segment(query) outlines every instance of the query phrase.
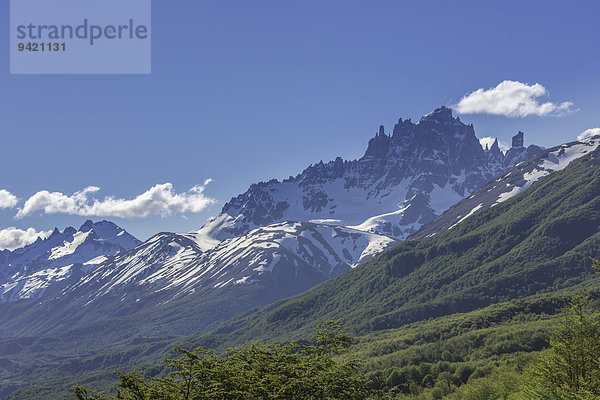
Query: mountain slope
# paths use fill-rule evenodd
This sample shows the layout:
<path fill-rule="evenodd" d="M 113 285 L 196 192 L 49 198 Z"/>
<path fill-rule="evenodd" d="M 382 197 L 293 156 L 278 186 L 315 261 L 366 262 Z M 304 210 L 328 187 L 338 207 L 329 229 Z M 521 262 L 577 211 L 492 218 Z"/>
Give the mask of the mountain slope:
<path fill-rule="evenodd" d="M 109 221 L 94 222 L 88 220 L 77 230 L 69 226 L 62 233 L 56 228 L 48 238 L 42 240 L 38 238 L 36 242 L 10 252 L 5 252 L 0 258 L 0 302 L 6 302 L 27 299 L 34 299 L 57 291 L 68 284 L 76 281 L 93 267 L 115 255 L 133 248 L 141 242 L 121 228 Z"/>
<path fill-rule="evenodd" d="M 474 310 L 494 303 L 574 286 L 594 276 L 589 257 L 598 257 L 600 242 L 600 148 L 572 162 L 564 169 L 542 178 L 520 194 L 480 213 L 469 217 L 452 229 L 421 241 L 403 242 L 355 269 L 298 296 L 245 314 L 226 323 L 211 334 L 208 343 L 229 343 L 249 340 L 258 337 L 298 336 L 322 320 L 340 318 L 355 332 L 362 333 L 401 326 L 407 323 L 452 313 Z"/>
<path fill-rule="evenodd" d="M 371 375 L 383 378 L 375 380 L 387 388 L 398 386 L 400 390 L 405 391 L 402 382 L 416 380 L 415 386 L 422 387 L 423 375 L 431 372 L 433 365 L 441 361 L 447 366 L 456 363 L 469 366 L 472 372 L 484 363 L 496 366 L 500 363 L 522 364 L 523 352 L 537 351 L 547 346 L 547 335 L 553 317 L 581 287 L 497 304 L 469 313 L 451 315 L 410 324 L 397 329 L 376 332 L 361 336 L 348 355 L 365 361 L 364 369 Z M 134 369 L 154 375 L 161 370 L 159 359 L 169 353 L 174 343 L 189 350 L 198 344 L 193 338 L 147 337 L 130 337 L 127 344 L 81 355 L 58 356 L 56 349 L 72 349 L 73 337 L 57 338 L 0 339 L 0 348 L 20 347 L 22 355 L 10 354 L 11 362 L 0 366 L 0 373 L 10 368 L 15 372 L 0 383 L 0 398 L 3 391 L 9 392 L 20 386 L 28 386 L 9 395 L 7 399 L 35 398 L 40 399 L 72 399 L 71 387 L 75 384 L 81 384 L 94 389 L 112 391 L 116 382 L 112 370 L 127 371 Z M 44 352 L 38 356 L 46 361 L 30 369 L 22 370 L 15 368 L 23 358 L 32 353 L 40 353 L 40 347 Z M 412 369 L 408 379 L 388 378 L 393 375 L 401 374 L 407 369 Z M 599 298 L 596 279 L 596 290 L 586 291 L 594 298 Z M 280 337 L 281 342 L 288 341 L 289 337 Z M 416 368 L 420 373 L 414 374 Z M 436 368 L 438 373 L 444 372 Z"/>
<path fill-rule="evenodd" d="M 467 217 L 507 200 L 530 186 L 540 178 L 556 171 L 564 169 L 570 162 L 595 150 L 600 146 L 600 135 L 586 139 L 568 143 L 548 149 L 525 161 L 518 164 L 506 173 L 484 186 L 467 198 L 451 207 L 439 217 L 424 226 L 409 238 L 415 240 L 422 239 L 448 229 L 456 225 Z"/>

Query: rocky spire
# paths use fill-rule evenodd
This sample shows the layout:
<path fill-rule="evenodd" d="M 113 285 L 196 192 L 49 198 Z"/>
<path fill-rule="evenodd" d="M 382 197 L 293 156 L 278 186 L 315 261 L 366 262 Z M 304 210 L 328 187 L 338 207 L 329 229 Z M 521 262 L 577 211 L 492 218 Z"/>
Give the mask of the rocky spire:
<path fill-rule="evenodd" d="M 524 147 L 524 133 L 521 131 L 519 131 L 516 135 L 512 137 L 512 146 L 513 148 L 517 148 Z"/>
<path fill-rule="evenodd" d="M 385 133 L 383 125 L 380 125 L 378 133 L 369 142 L 365 157 L 385 158 L 387 154 L 389 148 L 390 142 L 390 138 Z"/>
<path fill-rule="evenodd" d="M 494 142 L 490 148 L 489 147 L 489 152 L 493 155 L 500 155 L 502 154 L 500 149 L 499 146 L 498 139 L 496 138 Z"/>

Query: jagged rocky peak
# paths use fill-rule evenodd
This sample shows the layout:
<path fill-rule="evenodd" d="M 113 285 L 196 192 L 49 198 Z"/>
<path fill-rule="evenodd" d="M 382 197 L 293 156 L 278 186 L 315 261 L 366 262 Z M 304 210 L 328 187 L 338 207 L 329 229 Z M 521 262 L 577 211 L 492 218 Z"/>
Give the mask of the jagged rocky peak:
<path fill-rule="evenodd" d="M 432 112 L 422 117 L 417 124 L 414 123 L 409 119 L 403 121 L 401 117 L 398 122 L 394 127 L 392 137 L 398 138 L 408 136 L 415 133 L 415 128 L 420 125 L 423 127 L 430 128 L 437 125 L 454 125 L 472 128 L 472 125 L 466 125 L 462 123 L 458 117 L 454 118 L 451 109 L 442 105 L 442 107 L 437 108 Z M 470 128 L 468 132 L 474 131 Z"/>
<path fill-rule="evenodd" d="M 79 231 L 83 232 L 87 232 L 92 229 L 94 228 L 94 223 L 90 220 L 88 219 L 83 223 L 79 229 Z"/>
<path fill-rule="evenodd" d="M 389 150 L 389 146 L 391 141 L 389 137 L 385 134 L 383 125 L 381 125 L 378 132 L 375 137 L 369 140 L 369 144 L 364 157 L 385 158 Z"/>
<path fill-rule="evenodd" d="M 56 226 L 49 237 L 50 238 L 56 237 L 56 236 L 60 234 L 60 232 Z"/>
<path fill-rule="evenodd" d="M 401 117 L 398 121 L 398 123 L 394 126 L 392 136 L 393 137 L 397 139 L 402 136 L 409 136 L 414 132 L 415 124 L 413 123 L 412 122 L 410 118 L 403 121 Z"/>
<path fill-rule="evenodd" d="M 63 235 L 67 235 L 69 236 L 74 234 L 78 231 L 74 228 L 69 226 L 70 227 L 65 228 L 63 232 Z"/>
<path fill-rule="evenodd" d="M 519 148 L 524 147 L 524 133 L 521 131 L 519 131 L 516 135 L 512 137 L 512 145 L 511 147 L 515 148 Z"/>
<path fill-rule="evenodd" d="M 363 158 L 372 158 L 383 159 L 395 158 L 403 151 L 399 148 L 427 149 L 436 150 L 449 149 L 452 158 L 457 159 L 465 150 L 471 154 L 477 153 L 475 157 L 481 159 L 484 152 L 478 147 L 478 143 L 473 126 L 463 124 L 458 117 L 454 119 L 451 108 L 443 106 L 421 118 L 418 123 L 414 123 L 409 119 L 403 121 L 401 117 L 393 128 L 391 137 L 385 134 L 384 127 L 380 125 L 379 132 L 370 141 L 367 149 Z"/>
<path fill-rule="evenodd" d="M 329 224 L 350 226 L 360 230 L 388 235 L 402 240 L 454 204 L 517 163 L 533 155 L 542 148 L 536 146 L 512 148 L 505 156 L 496 140 L 488 149 L 483 149 L 472 124 L 467 125 L 454 116 L 450 108 L 442 106 L 421 118 L 417 123 L 400 118 L 389 135 L 381 125 L 370 140 L 363 157 L 353 161 L 345 161 L 338 157 L 335 161 L 314 163 L 298 175 L 282 182 L 275 181 L 251 186 L 247 192 L 236 197 L 225 205 L 220 215 L 201 229 L 200 235 L 218 240 L 244 235 L 254 228 L 282 221 L 325 221 Z"/>
<path fill-rule="evenodd" d="M 505 163 L 508 165 L 514 165 L 520 162 L 532 157 L 540 152 L 544 150 L 544 148 L 536 145 L 530 145 L 527 147 L 524 146 L 524 133 L 520 130 L 516 135 L 512 137 L 512 147 L 506 152 L 505 159 Z"/>
<path fill-rule="evenodd" d="M 86 220 L 79 229 L 79 232 L 88 232 L 93 230 L 95 234 L 102 238 L 107 238 L 112 237 L 118 235 L 122 232 L 126 233 L 125 230 L 114 223 L 110 221 L 104 220 L 96 222 L 95 223 L 90 220 Z"/>

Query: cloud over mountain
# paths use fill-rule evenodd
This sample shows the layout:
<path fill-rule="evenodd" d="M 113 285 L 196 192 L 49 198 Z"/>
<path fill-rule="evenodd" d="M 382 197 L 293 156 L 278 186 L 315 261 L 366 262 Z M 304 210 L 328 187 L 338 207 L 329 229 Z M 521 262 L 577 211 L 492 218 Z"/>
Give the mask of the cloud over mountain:
<path fill-rule="evenodd" d="M 465 114 L 486 114 L 501 115 L 509 117 L 524 117 L 532 115 L 539 116 L 560 116 L 574 112 L 572 102 L 553 103 L 549 102 L 540 103 L 538 99 L 548 95 L 546 88 L 538 83 L 531 85 L 516 81 L 505 80 L 493 88 L 487 89 L 480 88 L 465 96 L 453 107 L 458 113 Z"/>
<path fill-rule="evenodd" d="M 47 214 L 54 214 L 58 213 L 85 216 L 133 218 L 142 218 L 154 215 L 166 216 L 175 213 L 200 212 L 217 200 L 204 195 L 205 186 L 212 181 L 208 178 L 203 184 L 194 186 L 186 192 L 182 193 L 173 192 L 173 185 L 169 183 L 158 184 L 132 199 L 115 198 L 111 196 L 105 197 L 102 201 L 92 196 L 101 189 L 92 185 L 70 195 L 59 192 L 50 192 L 46 190 L 39 191 L 27 199 L 16 215 L 17 218 L 25 217 L 37 211 L 41 211 Z"/>
<path fill-rule="evenodd" d="M 0 230 L 0 251 L 5 249 L 12 250 L 17 249 L 32 243 L 39 237 L 43 239 L 49 236 L 52 231 L 37 231 L 33 228 L 28 228 L 25 230 L 19 229 L 15 227 L 7 227 L 7 228 Z"/>
<path fill-rule="evenodd" d="M 600 135 L 600 128 L 590 128 L 581 133 L 577 138 L 578 140 L 582 140 L 593 136 Z"/>

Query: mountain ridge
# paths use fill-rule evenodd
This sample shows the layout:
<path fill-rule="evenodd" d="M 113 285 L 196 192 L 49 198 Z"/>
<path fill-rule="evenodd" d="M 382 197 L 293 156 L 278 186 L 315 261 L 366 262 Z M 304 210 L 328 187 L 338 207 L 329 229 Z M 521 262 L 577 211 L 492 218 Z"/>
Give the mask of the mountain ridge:
<path fill-rule="evenodd" d="M 78 284 L 68 286 L 28 308 L 31 303 L 19 303 L 0 312 L 0 335 L 45 335 L 35 338 L 36 343 L 59 338 L 64 349 L 69 342 L 92 353 L 117 343 L 124 346 L 148 343 L 146 347 L 137 347 L 129 353 L 157 351 L 154 340 L 163 348 L 179 335 L 190 335 L 186 347 L 201 345 L 216 347 L 241 344 L 259 337 L 268 340 L 304 339 L 315 323 L 324 319 L 341 318 L 349 329 L 357 334 L 402 326 L 413 321 L 477 309 L 496 302 L 577 286 L 593 275 L 584 262 L 600 244 L 597 213 L 600 185 L 598 148 L 574 158 L 567 155 L 580 141 L 564 150 L 565 158 L 554 148 L 544 152 L 494 179 L 503 190 L 504 178 L 516 168 L 533 167 L 522 172 L 530 174 L 556 158 L 560 167 L 535 173 L 519 193 L 479 212 L 455 214 L 459 225 L 424 240 L 397 243 L 397 239 L 327 219 L 312 218 L 307 221 L 282 221 L 254 228 L 240 236 L 218 240 L 205 229 L 185 234 L 161 233 L 125 253 L 121 253 L 94 266 Z M 350 163 L 339 159 L 330 163 L 313 164 L 303 176 L 308 189 L 327 181 L 328 164 L 346 165 Z M 364 164 L 385 165 L 389 160 L 390 146 L 374 144 Z M 290 290 L 280 284 L 294 278 L 295 262 L 313 269 L 294 282 L 307 285 Z M 396 245 L 383 252 L 369 252 L 369 235 Z M 483 156 L 500 165 L 497 142 L 483 151 Z M 528 150 L 522 144 L 523 135 L 519 132 L 514 139 L 513 154 L 524 154 Z M 356 261 L 347 263 L 343 275 L 336 272 L 336 264 L 343 259 Z M 207 226 L 216 229 L 232 221 L 220 214 L 221 222 Z M 277 265 L 275 252 L 287 256 L 287 265 Z M 428 116 L 427 123 L 439 124 L 443 116 Z M 391 141 L 382 128 L 376 142 Z M 415 189 L 426 188 L 431 181 L 419 180 Z M 364 252 L 378 255 L 362 264 Z M 106 352 L 85 360 L 106 360 Z M 260 200 L 265 191 L 257 183 L 256 195 Z M 327 246 L 333 250 L 330 257 L 316 257 L 317 253 L 328 254 Z M 62 355 L 49 355 L 59 366 Z M 17 338 L 5 340 L 7 347 L 18 342 Z M 474 198 L 485 189 L 470 193 Z M 304 208 L 304 197 L 296 200 Z M 347 241 L 344 246 L 333 245 L 343 240 Z M 182 284 L 169 286 L 168 280 Z"/>

